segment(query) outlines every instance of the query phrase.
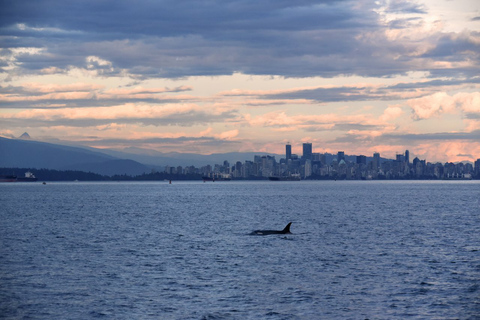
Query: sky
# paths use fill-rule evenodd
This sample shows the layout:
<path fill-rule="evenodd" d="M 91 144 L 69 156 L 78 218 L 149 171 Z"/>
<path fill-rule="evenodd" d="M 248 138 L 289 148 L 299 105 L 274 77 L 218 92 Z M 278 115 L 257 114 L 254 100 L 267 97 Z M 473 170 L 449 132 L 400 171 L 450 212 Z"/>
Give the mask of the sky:
<path fill-rule="evenodd" d="M 27 131 L 34 140 L 122 150 L 131 147 L 160 151 L 207 154 L 230 152 L 265 152 L 283 154 L 286 142 L 292 144 L 292 152 L 301 155 L 303 142 L 312 143 L 313 151 L 371 156 L 375 151 L 390 159 L 408 149 L 412 158 L 417 157 L 431 162 L 474 161 L 480 157 L 480 0 L 365 1 L 361 0 L 299 0 L 295 1 L 273 0 L 158 0 L 133 1 L 115 0 L 0 0 L 0 136 L 14 138 Z"/>

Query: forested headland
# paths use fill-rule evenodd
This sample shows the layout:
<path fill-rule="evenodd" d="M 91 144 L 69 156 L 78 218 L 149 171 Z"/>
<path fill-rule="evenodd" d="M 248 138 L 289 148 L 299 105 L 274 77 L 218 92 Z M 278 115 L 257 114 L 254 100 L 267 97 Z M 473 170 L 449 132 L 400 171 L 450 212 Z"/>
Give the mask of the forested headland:
<path fill-rule="evenodd" d="M 151 181 L 174 180 L 201 180 L 202 176 L 199 174 L 169 174 L 165 172 L 158 172 L 146 173 L 137 176 L 123 175 L 117 175 L 109 176 L 88 172 L 73 170 L 58 170 L 46 169 L 24 168 L 0 168 L 0 175 L 14 175 L 18 177 L 23 177 L 26 172 L 32 172 L 39 181 L 115 181 Z"/>

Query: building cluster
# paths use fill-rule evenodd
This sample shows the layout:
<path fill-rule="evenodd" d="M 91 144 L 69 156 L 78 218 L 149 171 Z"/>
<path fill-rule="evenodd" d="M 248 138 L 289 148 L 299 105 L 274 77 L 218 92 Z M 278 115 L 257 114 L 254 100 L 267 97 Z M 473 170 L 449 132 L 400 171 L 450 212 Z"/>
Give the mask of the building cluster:
<path fill-rule="evenodd" d="M 292 146 L 288 143 L 285 148 L 285 157 L 277 161 L 274 156 L 264 155 L 255 156 L 253 161 L 237 162 L 231 166 L 227 160 L 222 164 L 209 165 L 199 168 L 193 166 L 187 167 L 166 167 L 165 172 L 171 174 L 200 174 L 205 177 L 209 177 L 217 179 L 265 179 L 273 177 L 277 178 L 320 179 L 348 179 L 359 180 L 384 179 L 480 179 L 480 159 L 476 160 L 474 164 L 468 163 L 431 163 L 415 158 L 411 161 L 408 149 L 402 154 L 396 154 L 396 160 L 381 158 L 379 153 L 375 152 L 371 158 L 364 155 L 352 156 L 345 156 L 345 152 L 339 151 L 335 156 L 328 153 L 313 153 L 312 143 L 303 143 L 303 156 L 292 154 Z"/>

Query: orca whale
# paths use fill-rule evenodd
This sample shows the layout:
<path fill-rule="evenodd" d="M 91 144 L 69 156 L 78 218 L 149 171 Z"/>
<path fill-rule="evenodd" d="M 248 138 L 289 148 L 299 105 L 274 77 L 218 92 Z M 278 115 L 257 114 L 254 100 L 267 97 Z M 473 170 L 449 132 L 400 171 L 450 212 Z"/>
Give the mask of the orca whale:
<path fill-rule="evenodd" d="M 289 222 L 283 230 L 256 230 L 251 233 L 251 235 L 263 235 L 282 234 L 291 234 L 290 229 L 292 222 Z"/>

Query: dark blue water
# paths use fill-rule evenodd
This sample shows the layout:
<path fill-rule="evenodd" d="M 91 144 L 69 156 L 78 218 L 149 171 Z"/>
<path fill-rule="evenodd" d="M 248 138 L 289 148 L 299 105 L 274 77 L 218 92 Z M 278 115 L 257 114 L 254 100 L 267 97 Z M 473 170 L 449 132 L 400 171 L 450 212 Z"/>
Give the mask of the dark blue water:
<path fill-rule="evenodd" d="M 475 181 L 459 182 L 384 182 L 373 181 L 261 182 L 174 182 L 170 185 L 166 183 L 23 183 L 0 184 L 0 317 L 7 319 L 366 319 L 480 319 L 480 183 Z M 255 229 L 282 229 L 290 220 L 292 235 L 248 236 Z"/>

